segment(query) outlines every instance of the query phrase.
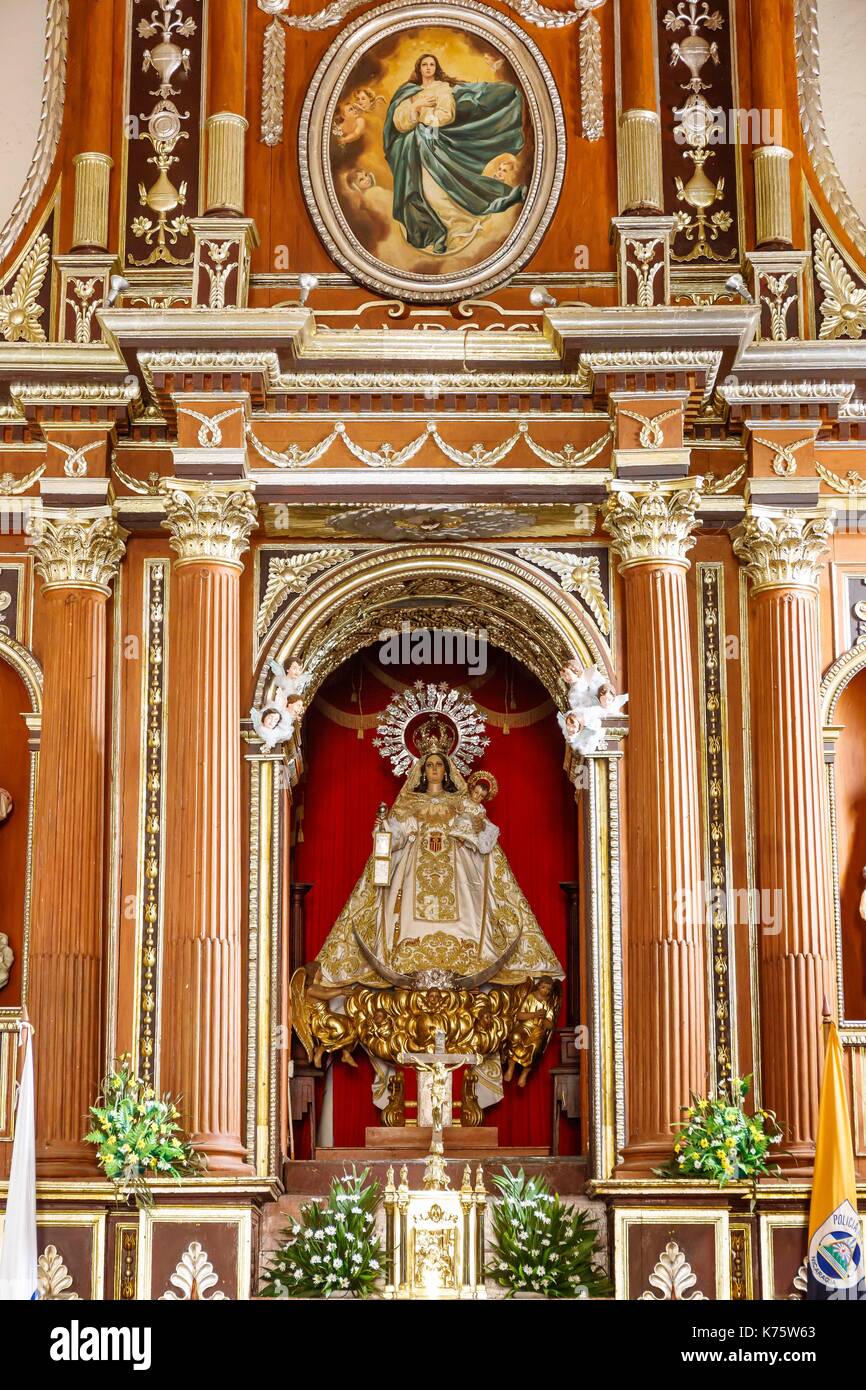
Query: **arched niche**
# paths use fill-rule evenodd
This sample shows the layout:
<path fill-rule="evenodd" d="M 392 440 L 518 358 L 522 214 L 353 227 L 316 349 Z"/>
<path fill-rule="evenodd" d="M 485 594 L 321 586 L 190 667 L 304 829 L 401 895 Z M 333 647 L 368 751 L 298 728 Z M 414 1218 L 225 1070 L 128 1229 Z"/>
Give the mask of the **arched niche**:
<path fill-rule="evenodd" d="M 566 696 L 558 673 L 565 660 L 576 654 L 585 665 L 596 661 L 615 680 L 608 644 L 579 601 L 540 571 L 510 555 L 484 546 L 405 545 L 362 551 L 318 577 L 287 605 L 259 650 L 251 695 L 258 706 L 274 692 L 270 661 L 298 657 L 312 676 L 308 699 L 345 660 L 377 640 L 381 631 L 402 626 L 486 630 L 490 641 L 529 669 L 560 708 Z M 585 953 L 589 1002 L 590 1173 L 597 1178 L 610 1177 L 625 1139 L 620 887 L 619 744 L 611 738 L 606 749 L 577 766 L 569 755 L 563 765 L 575 781 L 580 809 L 580 855 L 585 898 Z M 288 789 L 300 766 L 300 746 L 269 756 L 256 743 L 249 752 L 249 927 L 247 1139 L 261 1174 L 277 1170 L 281 1123 L 279 1097 L 285 1094 L 287 1050 L 273 1044 L 285 1022 L 282 940 L 286 926 Z"/>
<path fill-rule="evenodd" d="M 16 1048 L 14 1037 L 27 1000 L 33 828 L 42 704 L 42 673 L 33 655 L 7 633 L 0 631 L 0 727 L 2 734 L 0 761 L 0 783 L 13 797 L 13 811 L 0 827 L 0 932 L 6 936 L 14 954 L 8 983 L 0 990 L 0 1096 L 12 1097 L 16 1065 Z M 10 1138 L 11 1109 L 0 1104 L 0 1139 Z"/>
<path fill-rule="evenodd" d="M 826 756 L 826 769 L 830 832 L 830 855 L 836 946 L 838 1015 L 844 1026 L 863 1028 L 866 1024 L 866 922 L 859 916 L 859 901 L 866 882 L 862 874 L 866 861 L 866 642 L 856 644 L 829 668 L 822 683 L 821 696 Z"/>

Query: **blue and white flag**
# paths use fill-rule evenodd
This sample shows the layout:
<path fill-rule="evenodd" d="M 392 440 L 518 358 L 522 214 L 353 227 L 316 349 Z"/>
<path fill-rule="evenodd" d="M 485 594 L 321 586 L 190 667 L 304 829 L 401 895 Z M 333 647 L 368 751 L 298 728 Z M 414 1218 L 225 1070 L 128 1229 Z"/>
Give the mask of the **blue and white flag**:
<path fill-rule="evenodd" d="M 30 1024 L 22 1022 L 19 1027 L 23 1036 L 24 1061 L 21 1081 L 18 1088 L 11 1169 L 0 1253 L 0 1300 L 29 1300 L 37 1298 L 36 1186 L 35 1175 L 35 1123 L 32 1028 Z"/>

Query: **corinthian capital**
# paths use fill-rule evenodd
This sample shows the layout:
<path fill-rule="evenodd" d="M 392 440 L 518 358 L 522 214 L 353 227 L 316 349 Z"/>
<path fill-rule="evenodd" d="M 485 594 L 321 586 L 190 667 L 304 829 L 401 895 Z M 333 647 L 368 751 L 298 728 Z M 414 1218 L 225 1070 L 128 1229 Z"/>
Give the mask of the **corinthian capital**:
<path fill-rule="evenodd" d="M 789 510 L 778 514 L 749 513 L 733 534 L 733 547 L 752 583 L 753 592 L 773 587 L 800 587 L 817 588 L 820 564 L 827 551 L 829 538 L 833 529 L 832 519 L 815 513 L 801 513 Z"/>
<path fill-rule="evenodd" d="M 693 533 L 703 478 L 692 478 L 685 481 L 655 482 L 640 488 L 613 483 L 603 514 L 604 526 L 613 539 L 613 548 L 620 560 L 620 570 L 647 563 L 663 562 L 688 566 L 687 553 L 696 544 Z"/>
<path fill-rule="evenodd" d="M 171 533 L 171 544 L 179 556 L 178 564 L 208 561 L 242 568 L 241 557 L 248 548 L 250 534 L 256 523 L 256 511 L 252 486 L 233 483 L 191 482 L 172 479 L 166 482 L 163 489 L 167 508 L 163 523 Z"/>
<path fill-rule="evenodd" d="M 37 538 L 34 542 L 35 567 L 43 580 L 43 591 L 61 588 L 78 588 L 96 590 L 108 596 L 124 552 L 124 541 L 128 533 L 119 527 L 111 514 L 101 510 L 97 514 L 66 511 L 53 513 L 43 512 Z"/>

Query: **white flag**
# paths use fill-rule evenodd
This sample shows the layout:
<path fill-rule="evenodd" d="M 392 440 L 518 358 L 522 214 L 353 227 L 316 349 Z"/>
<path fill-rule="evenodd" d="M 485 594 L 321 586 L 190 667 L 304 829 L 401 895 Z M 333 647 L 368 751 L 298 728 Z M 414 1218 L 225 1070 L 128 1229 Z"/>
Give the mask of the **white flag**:
<path fill-rule="evenodd" d="M 28 1300 L 37 1298 L 36 1186 L 35 1181 L 35 1127 L 32 1026 L 21 1023 L 25 1052 L 22 1078 L 18 1091 L 12 1159 L 0 1256 L 0 1300 Z"/>

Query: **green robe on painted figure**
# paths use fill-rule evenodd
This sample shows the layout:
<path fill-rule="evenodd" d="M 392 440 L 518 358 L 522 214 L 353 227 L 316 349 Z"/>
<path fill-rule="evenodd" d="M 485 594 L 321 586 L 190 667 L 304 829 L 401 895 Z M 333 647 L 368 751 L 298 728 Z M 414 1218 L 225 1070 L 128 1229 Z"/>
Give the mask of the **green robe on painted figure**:
<path fill-rule="evenodd" d="M 506 82 L 449 83 L 454 115 L 446 124 L 426 124 L 421 120 L 403 132 L 394 121 L 399 105 L 425 89 L 416 80 L 402 84 L 391 99 L 383 129 L 384 152 L 394 178 L 393 216 L 403 227 L 410 246 L 442 256 L 448 249 L 448 229 L 425 196 L 423 186 L 424 170 L 460 209 L 477 221 L 523 202 L 527 191 L 525 185 L 513 186 L 482 171 L 496 156 L 517 154 L 524 146 L 522 95 L 518 88 Z"/>

